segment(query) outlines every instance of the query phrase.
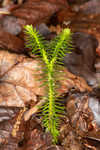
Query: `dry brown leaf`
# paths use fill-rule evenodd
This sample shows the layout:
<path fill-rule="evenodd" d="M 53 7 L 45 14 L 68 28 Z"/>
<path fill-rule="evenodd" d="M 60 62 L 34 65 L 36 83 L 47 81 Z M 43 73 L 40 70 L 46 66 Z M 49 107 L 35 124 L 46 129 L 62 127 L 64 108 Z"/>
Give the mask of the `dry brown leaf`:
<path fill-rule="evenodd" d="M 16 106 L 20 107 L 25 105 L 25 104 L 30 102 L 31 100 L 36 103 L 37 101 L 37 96 L 41 96 L 45 95 L 45 87 L 41 87 L 42 81 L 39 81 L 40 77 L 41 79 L 40 73 L 42 73 L 42 71 L 43 63 L 38 59 L 33 59 L 26 57 L 23 55 L 19 55 L 7 52 L 8 51 L 0 51 L 0 105 L 7 106 Z M 59 78 L 58 79 L 58 83 L 59 81 L 60 85 L 58 89 L 58 95 L 62 95 L 68 92 L 73 88 L 74 88 L 79 91 L 83 92 L 84 91 L 91 91 L 91 89 L 83 79 L 79 77 L 77 77 L 69 72 L 64 68 L 63 70 L 62 68 L 62 72 L 64 72 L 62 75 L 63 80 Z"/>

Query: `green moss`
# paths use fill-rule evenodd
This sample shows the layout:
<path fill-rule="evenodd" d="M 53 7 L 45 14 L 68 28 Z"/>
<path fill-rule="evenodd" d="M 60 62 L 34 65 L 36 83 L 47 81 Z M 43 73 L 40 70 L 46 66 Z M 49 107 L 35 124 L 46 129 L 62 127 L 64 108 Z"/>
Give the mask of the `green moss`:
<path fill-rule="evenodd" d="M 45 75 L 46 87 L 46 94 L 45 99 L 46 97 L 46 103 L 43 105 L 42 110 L 43 120 L 43 124 L 46 129 L 46 131 L 49 131 L 52 135 L 53 139 L 53 143 L 57 143 L 57 138 L 59 135 L 59 129 L 58 131 L 59 123 L 60 119 L 59 118 L 62 113 L 63 113 L 64 109 L 64 108 L 60 102 L 58 102 L 56 86 L 56 81 L 55 72 L 57 71 L 56 69 L 58 65 L 62 64 L 62 60 L 66 53 L 69 52 L 70 52 L 69 47 L 71 48 L 71 32 L 69 28 L 68 29 L 64 29 L 58 36 L 49 43 L 45 42 L 43 38 L 36 30 L 37 29 L 33 29 L 32 25 L 27 25 L 26 27 L 25 25 L 26 42 L 26 46 L 27 48 L 31 48 L 33 53 L 35 54 L 39 54 L 39 55 L 45 64 L 45 69 L 43 69 Z"/>

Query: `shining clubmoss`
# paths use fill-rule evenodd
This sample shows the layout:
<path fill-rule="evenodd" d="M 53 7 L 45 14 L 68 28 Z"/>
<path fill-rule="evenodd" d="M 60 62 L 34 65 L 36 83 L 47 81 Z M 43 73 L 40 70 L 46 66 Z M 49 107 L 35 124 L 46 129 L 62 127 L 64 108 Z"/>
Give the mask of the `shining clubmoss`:
<path fill-rule="evenodd" d="M 25 26 L 26 42 L 26 46 L 27 48 L 31 48 L 33 53 L 38 55 L 38 53 L 40 57 L 43 61 L 45 65 L 45 68 L 43 69 L 45 76 L 46 93 L 45 97 L 46 101 L 42 108 L 42 110 L 43 124 L 46 129 L 47 132 L 48 130 L 51 134 L 53 138 L 53 143 L 57 143 L 57 138 L 59 135 L 59 123 L 61 114 L 64 112 L 64 108 L 60 102 L 58 100 L 56 86 L 56 81 L 55 72 L 57 71 L 58 65 L 62 64 L 63 57 L 65 56 L 67 52 L 70 52 L 69 48 L 69 46 L 71 50 L 71 43 L 72 41 L 71 36 L 71 32 L 69 28 L 65 29 L 54 39 L 49 43 L 45 41 L 43 37 L 31 26 L 33 25 L 27 25 Z"/>

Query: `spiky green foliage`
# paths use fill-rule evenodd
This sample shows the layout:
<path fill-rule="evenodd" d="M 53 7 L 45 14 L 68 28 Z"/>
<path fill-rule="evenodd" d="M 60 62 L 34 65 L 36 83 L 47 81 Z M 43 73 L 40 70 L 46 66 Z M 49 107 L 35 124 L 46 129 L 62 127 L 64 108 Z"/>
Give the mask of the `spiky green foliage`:
<path fill-rule="evenodd" d="M 27 25 L 26 27 L 25 25 L 26 42 L 26 46 L 27 48 L 31 48 L 33 53 L 35 54 L 39 54 L 40 58 L 41 57 L 45 64 L 45 69 L 42 71 L 45 71 L 45 81 L 47 85 L 46 86 L 46 102 L 43 106 L 42 108 L 43 120 L 43 124 L 47 131 L 49 131 L 52 135 L 54 144 L 55 143 L 57 143 L 57 138 L 59 134 L 59 129 L 58 131 L 59 123 L 59 119 L 64 110 L 64 108 L 60 102 L 59 102 L 57 97 L 56 82 L 55 72 L 57 71 L 56 68 L 57 65 L 62 63 L 62 60 L 66 53 L 69 52 L 69 48 L 71 48 L 71 34 L 70 29 L 64 29 L 61 34 L 60 34 L 53 40 L 48 44 L 44 41 L 43 37 L 35 30 L 37 29 L 33 29 L 32 25 Z M 58 66 L 57 68 L 59 68 Z"/>

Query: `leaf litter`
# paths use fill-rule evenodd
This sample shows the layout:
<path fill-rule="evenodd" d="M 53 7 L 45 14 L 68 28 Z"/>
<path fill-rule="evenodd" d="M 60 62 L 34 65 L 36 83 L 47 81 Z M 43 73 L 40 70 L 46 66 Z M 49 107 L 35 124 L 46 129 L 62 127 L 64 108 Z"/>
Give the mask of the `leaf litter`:
<path fill-rule="evenodd" d="M 31 0 L 23 3 L 11 4 L 9 0 L 4 6 L 6 10 L 10 12 L 10 16 L 8 16 L 1 14 L 0 19 L 0 29 L 1 27 L 0 35 L 1 33 L 0 44 L 1 49 L 0 52 L 0 149 L 3 150 L 13 149 L 22 150 L 29 150 L 34 149 L 39 150 L 74 150 L 91 149 L 99 150 L 100 141 L 99 124 L 99 104 L 100 92 L 97 84 L 99 80 L 100 76 L 99 72 L 99 35 L 99 13 L 98 8 L 94 10 L 94 5 L 99 6 L 97 1 L 92 2 L 92 0 L 88 3 L 84 4 L 85 0 L 81 2 L 81 5 L 76 1 L 73 6 L 67 4 L 72 4 L 72 1 L 69 0 L 68 3 L 64 1 L 44 1 L 43 3 L 40 1 L 31 1 Z M 59 144 L 56 146 L 52 145 L 51 141 L 52 141 L 51 137 L 49 133 L 45 133 L 41 125 L 41 118 L 32 112 L 37 104 L 41 101 L 41 97 L 44 93 L 44 89 L 42 86 L 40 89 L 40 81 L 36 80 L 40 77 L 33 74 L 35 68 L 43 66 L 38 65 L 40 60 L 29 54 L 29 50 L 24 49 L 24 40 L 23 36 L 22 29 L 25 24 L 31 24 L 35 25 L 43 23 L 47 23 L 51 16 L 55 14 L 55 12 L 59 23 L 58 27 L 54 26 L 56 29 L 45 34 L 45 39 L 48 33 L 48 38 L 53 38 L 62 28 L 67 26 L 71 28 L 73 32 L 76 32 L 75 38 L 74 42 L 76 46 L 75 52 L 71 54 L 73 58 L 73 62 L 71 62 L 71 58 L 69 54 L 68 58 L 70 63 L 65 59 L 67 61 L 64 70 L 65 73 L 63 78 L 60 82 L 59 94 L 64 98 L 64 102 L 66 105 L 66 112 L 65 119 L 63 118 L 61 123 L 60 130 Z M 14 138 L 11 134 L 17 119 L 20 112 L 24 106 L 27 106 L 27 111 L 23 116 L 20 121 L 19 130 L 15 133 L 18 135 Z M 50 6 L 48 10 L 42 11 L 40 16 L 40 5 L 41 9 Z M 24 116 L 29 113 L 27 121 L 24 121 Z M 74 8 L 77 6 L 78 7 L 77 12 L 74 12 Z M 63 24 L 63 21 L 71 23 Z M 11 24 L 12 26 L 11 31 L 9 30 Z M 82 63 L 81 58 L 85 58 Z M 87 48 L 84 48 L 84 45 L 87 45 Z M 30 5 L 34 2 L 34 6 Z M 88 61 L 90 57 L 91 57 L 91 61 Z M 65 2 L 67 7 L 65 9 Z M 79 10 L 80 15 L 77 14 Z M 83 14 L 81 16 L 80 10 Z M 80 38 L 78 40 L 77 34 Z M 91 4 L 91 7 L 87 7 Z M 9 22 L 9 26 L 5 26 L 8 24 Z M 91 82 L 95 80 L 97 82 Z M 88 13 L 86 16 L 86 11 Z M 17 27 L 14 29 L 15 25 Z M 93 13 L 96 11 L 96 14 Z M 76 14 L 78 17 L 75 17 Z M 41 17 L 40 19 L 38 15 Z M 45 31 L 45 27 L 43 33 Z M 34 18 L 33 13 L 35 16 Z"/>

